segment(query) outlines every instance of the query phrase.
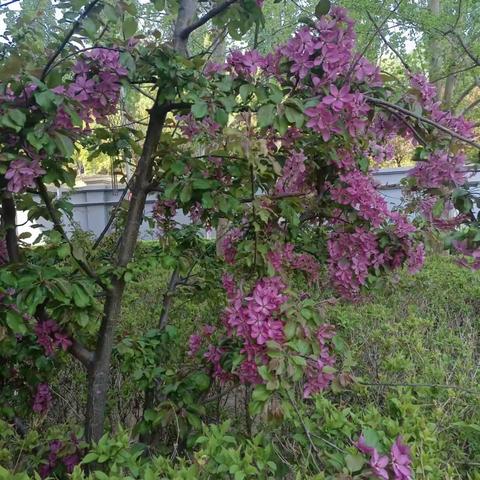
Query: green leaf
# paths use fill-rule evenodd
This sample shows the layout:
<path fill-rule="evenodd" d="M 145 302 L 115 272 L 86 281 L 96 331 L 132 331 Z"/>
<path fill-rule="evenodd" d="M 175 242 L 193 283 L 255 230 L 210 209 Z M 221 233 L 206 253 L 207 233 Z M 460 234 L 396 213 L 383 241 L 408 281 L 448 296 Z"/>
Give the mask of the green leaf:
<path fill-rule="evenodd" d="M 214 119 L 216 122 L 222 126 L 226 126 L 228 122 L 228 118 L 229 118 L 227 113 L 224 109 L 218 108 L 217 108 L 215 112 Z"/>
<path fill-rule="evenodd" d="M 23 335 L 27 333 L 27 329 L 24 323 L 22 316 L 15 312 L 9 310 L 6 314 L 6 322 L 10 329 L 15 333 L 21 334 Z"/>
<path fill-rule="evenodd" d="M 74 150 L 74 146 L 73 143 L 69 137 L 58 132 L 54 132 L 55 138 L 55 142 L 58 148 L 62 154 L 65 158 L 71 158 L 72 155 Z"/>
<path fill-rule="evenodd" d="M 64 243 L 57 249 L 57 254 L 59 258 L 63 259 L 70 255 L 71 252 L 70 247 L 68 244 Z"/>
<path fill-rule="evenodd" d="M 207 192 L 203 194 L 201 204 L 202 202 L 203 207 L 207 209 L 211 208 L 214 206 L 214 202 L 210 192 Z"/>
<path fill-rule="evenodd" d="M 159 11 L 163 11 L 165 8 L 165 0 L 153 0 L 154 5 L 155 9 Z"/>
<path fill-rule="evenodd" d="M 201 421 L 199 416 L 189 412 L 187 412 L 187 417 L 188 423 L 192 426 L 197 429 L 201 429 Z"/>
<path fill-rule="evenodd" d="M 188 184 L 185 184 L 180 194 L 180 199 L 182 203 L 186 203 L 191 199 L 192 193 L 192 184 L 190 183 L 186 183 Z"/>
<path fill-rule="evenodd" d="M 249 84 L 245 84 L 241 86 L 240 85 L 239 92 L 243 102 L 245 102 L 249 96 L 252 92 L 253 91 L 253 87 Z"/>
<path fill-rule="evenodd" d="M 56 95 L 49 90 L 45 90 L 47 91 L 38 92 L 34 94 L 36 102 L 44 111 L 48 111 L 52 110 L 55 106 L 57 99 Z"/>
<path fill-rule="evenodd" d="M 258 385 L 255 389 L 252 394 L 252 400 L 259 402 L 263 402 L 267 400 L 270 397 L 271 393 L 266 389 L 265 385 Z"/>
<path fill-rule="evenodd" d="M 25 123 L 26 119 L 26 115 L 20 110 L 16 109 L 14 110 L 10 110 L 9 115 L 9 116 L 17 126 L 23 127 Z"/>
<path fill-rule="evenodd" d="M 257 114 L 258 126 L 261 128 L 270 126 L 273 123 L 274 119 L 274 115 L 275 105 L 271 104 L 267 104 L 259 108 Z"/>
<path fill-rule="evenodd" d="M 84 308 L 90 305 L 91 301 L 89 296 L 85 291 L 83 287 L 78 284 L 73 284 L 72 287 L 72 294 L 75 305 L 80 308 Z"/>
<path fill-rule="evenodd" d="M 345 456 L 345 460 L 348 470 L 352 473 L 354 473 L 361 470 L 364 464 L 364 459 L 361 455 L 355 454 L 356 455 L 348 454 Z"/>
<path fill-rule="evenodd" d="M 443 213 L 444 209 L 444 200 L 443 198 L 439 198 L 435 204 L 432 210 L 432 214 L 436 217 L 438 217 Z"/>
<path fill-rule="evenodd" d="M 191 110 L 195 118 L 202 118 L 206 116 L 208 112 L 208 104 L 203 100 L 198 100 L 191 108 Z"/>
<path fill-rule="evenodd" d="M 192 376 L 192 380 L 195 385 L 200 391 L 204 391 L 208 389 L 210 385 L 210 378 L 207 374 L 200 372 L 198 372 Z"/>
<path fill-rule="evenodd" d="M 83 20 L 82 25 L 89 38 L 93 38 L 97 35 L 98 29 L 96 23 L 89 17 L 88 17 Z"/>
<path fill-rule="evenodd" d="M 136 32 L 138 27 L 137 22 L 135 18 L 131 16 L 127 16 L 124 21 L 122 26 L 124 38 L 127 40 L 135 35 Z"/>
<path fill-rule="evenodd" d="M 331 3 L 330 0 L 320 0 L 317 4 L 315 8 L 315 15 L 319 18 L 324 15 L 328 14 L 329 11 L 331 7 Z"/>
<path fill-rule="evenodd" d="M 208 190 L 212 188 L 213 182 L 210 180 L 206 179 L 196 178 L 197 179 L 193 179 L 193 188 L 196 190 Z"/>

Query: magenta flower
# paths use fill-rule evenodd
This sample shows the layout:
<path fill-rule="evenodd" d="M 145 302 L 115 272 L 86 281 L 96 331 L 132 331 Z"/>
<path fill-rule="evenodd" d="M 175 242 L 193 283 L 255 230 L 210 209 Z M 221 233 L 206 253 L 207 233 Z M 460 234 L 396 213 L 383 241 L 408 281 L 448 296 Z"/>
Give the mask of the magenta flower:
<path fill-rule="evenodd" d="M 22 159 L 17 159 L 10 163 L 9 167 L 5 175 L 5 179 L 8 180 L 7 189 L 11 192 L 16 193 L 20 193 L 26 190 L 26 189 L 35 185 L 35 179 L 46 173 L 40 166 L 39 162 L 37 160 L 29 161 Z"/>
<path fill-rule="evenodd" d="M 322 100 L 323 104 L 331 106 L 332 109 L 336 111 L 340 111 L 344 109 L 354 98 L 352 94 L 350 93 L 349 86 L 347 85 L 342 86 L 340 90 L 334 85 L 331 85 L 330 90 L 330 95 L 325 96 Z"/>
<path fill-rule="evenodd" d="M 188 346 L 189 344 L 189 349 L 187 353 L 188 356 L 192 357 L 196 355 L 200 348 L 202 340 L 201 336 L 197 334 L 193 334 L 189 337 Z"/>
<path fill-rule="evenodd" d="M 388 456 L 384 455 L 380 455 L 376 449 L 373 449 L 369 463 L 370 468 L 371 466 L 372 473 L 375 477 L 384 480 L 389 480 L 389 476 L 388 472 L 386 468 L 388 464 L 389 460 Z"/>
<path fill-rule="evenodd" d="M 407 445 L 403 444 L 402 438 L 400 435 L 396 440 L 391 449 L 392 464 L 392 468 L 395 476 L 395 480 L 412 480 L 413 476 L 411 465 L 410 449 Z"/>
<path fill-rule="evenodd" d="M 40 383 L 42 384 L 38 384 L 34 400 L 33 406 L 32 408 L 34 412 L 42 414 L 47 412 L 50 407 L 51 402 L 52 398 L 51 392 L 48 384 L 44 383 Z"/>

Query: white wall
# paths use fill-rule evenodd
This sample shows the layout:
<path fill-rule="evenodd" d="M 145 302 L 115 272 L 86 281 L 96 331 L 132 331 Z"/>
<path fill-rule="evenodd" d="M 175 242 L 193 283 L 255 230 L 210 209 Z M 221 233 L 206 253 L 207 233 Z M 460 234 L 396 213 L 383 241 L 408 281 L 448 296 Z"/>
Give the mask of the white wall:
<path fill-rule="evenodd" d="M 68 195 L 73 206 L 73 221 L 80 225 L 83 230 L 90 231 L 96 236 L 100 234 L 106 225 L 111 211 L 122 197 L 123 184 L 115 188 L 106 178 L 101 182 L 78 187 L 73 190 L 57 190 L 57 195 Z M 407 175 L 409 168 L 391 168 L 377 171 L 372 174 L 379 185 L 379 189 L 391 208 L 402 205 L 402 194 L 400 184 L 401 179 Z M 33 222 L 28 221 L 26 212 L 19 212 L 17 217 L 18 233 L 28 232 L 32 235 L 28 238 L 24 238 L 25 242 L 32 243 L 38 236 L 41 230 L 33 226 Z M 148 225 L 145 221 L 141 227 L 141 239 L 151 239 L 155 237 L 155 233 L 150 230 Z M 150 194 L 147 199 L 145 212 L 148 217 L 156 200 L 156 194 Z M 189 219 L 180 211 L 176 217 L 177 223 L 188 223 Z M 480 183 L 480 173 L 476 173 L 470 180 L 471 185 L 477 187 Z M 72 230 L 73 226 L 65 217 L 64 222 L 67 231 Z M 50 229 L 50 223 L 42 219 L 40 223 Z"/>

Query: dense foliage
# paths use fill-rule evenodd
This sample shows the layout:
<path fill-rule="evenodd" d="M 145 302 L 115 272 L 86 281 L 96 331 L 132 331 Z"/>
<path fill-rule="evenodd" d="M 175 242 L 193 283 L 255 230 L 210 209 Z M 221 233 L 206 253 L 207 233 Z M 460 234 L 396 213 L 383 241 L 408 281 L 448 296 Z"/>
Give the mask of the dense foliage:
<path fill-rule="evenodd" d="M 476 149 L 472 122 L 443 108 L 438 90 L 424 75 L 407 70 L 402 78 L 385 75 L 357 49 L 354 25 L 346 10 L 322 0 L 316 5 L 315 17 L 303 19 L 292 36 L 268 52 L 235 49 L 222 61 L 210 61 L 208 52 L 189 56 L 188 39 L 211 20 L 239 41 L 253 27 L 255 47 L 264 21 L 261 0 L 226 1 L 197 16 L 197 1 L 153 2 L 156 9 L 174 18 L 171 43 L 160 43 L 161 35 L 136 33 L 143 20 L 134 2 L 92 2 L 70 1 L 58 6 L 67 21 L 81 7 L 81 12 L 45 60 L 31 56 L 26 43 L 33 34 L 50 46 L 48 33 L 37 31 L 21 17 L 4 48 L 0 113 L 2 224 L 0 287 L 0 354 L 7 367 L 2 374 L 2 408 L 7 442 L 24 442 L 14 461 L 25 461 L 28 472 L 38 467 L 40 477 L 89 475 L 74 466 L 91 464 L 91 471 L 110 464 L 112 477 L 183 478 L 351 478 L 412 479 L 419 458 L 418 474 L 427 472 L 419 446 L 435 427 L 403 420 L 402 401 L 417 412 L 414 399 L 395 397 L 401 416 L 369 406 L 356 408 L 363 383 L 354 370 L 353 355 L 327 305 L 340 299 L 359 303 L 363 292 L 387 281 L 388 275 L 405 267 L 412 275 L 424 265 L 426 233 L 448 232 L 447 243 L 462 254 L 462 262 L 477 268 L 478 245 L 475 208 L 465 185 L 468 179 L 466 144 Z M 130 196 L 111 211 L 115 233 L 92 240 L 83 232 L 68 233 L 63 222 L 71 207 L 64 198 L 55 198 L 47 185 L 73 185 L 75 152 L 80 148 L 125 159 L 134 171 L 126 186 Z M 404 186 L 410 199 L 407 212 L 391 211 L 376 187 L 369 171 L 389 156 L 398 139 L 409 145 L 417 162 Z M 134 128 L 136 120 L 109 130 L 109 119 L 117 114 L 124 92 L 134 89 L 151 100 L 146 131 Z M 38 248 L 23 248 L 16 231 L 16 210 L 26 210 L 30 219 L 47 218 L 53 227 L 44 231 Z M 158 245 L 146 256 L 136 246 L 147 195 L 154 191 L 159 196 L 149 222 L 158 234 Z M 127 299 L 136 292 L 127 288 L 142 275 L 152 276 L 161 265 L 163 295 L 148 310 L 143 297 Z M 74 378 L 87 388 L 75 391 L 75 421 L 51 407 L 64 381 Z M 237 407 L 229 392 L 243 391 L 245 429 L 219 422 L 226 410 Z M 186 315 L 172 322 L 174 299 L 184 296 Z M 121 308 L 135 308 L 135 321 L 125 323 Z M 204 241 L 204 231 L 216 228 L 217 245 Z M 178 209 L 191 217 L 187 226 L 175 221 Z M 439 479 L 443 468 L 429 462 L 428 471 Z M 39 445 L 37 423 L 50 439 Z M 22 456 L 27 440 L 32 456 Z M 99 470 L 94 478 L 109 478 Z M 78 372 L 73 361 L 86 367 Z M 271 442 L 280 435 L 276 449 Z"/>

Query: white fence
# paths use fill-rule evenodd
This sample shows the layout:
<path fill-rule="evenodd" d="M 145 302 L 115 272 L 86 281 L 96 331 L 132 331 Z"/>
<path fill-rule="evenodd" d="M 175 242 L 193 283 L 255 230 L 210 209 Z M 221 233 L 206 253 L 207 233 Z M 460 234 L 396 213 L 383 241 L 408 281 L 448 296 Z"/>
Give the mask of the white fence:
<path fill-rule="evenodd" d="M 58 190 L 57 195 L 68 195 L 70 201 L 73 205 L 73 222 L 86 231 L 90 231 L 97 237 L 106 226 L 112 210 L 121 198 L 124 185 L 114 188 L 107 176 L 101 177 L 84 177 L 86 185 L 77 187 L 72 190 Z M 409 168 L 392 168 L 376 171 L 373 175 L 379 185 L 379 189 L 391 208 L 400 205 L 402 201 L 402 194 L 400 186 L 400 180 L 407 175 Z M 18 233 L 28 232 L 32 235 L 24 241 L 31 243 L 37 238 L 40 232 L 40 228 L 34 228 L 32 222 L 28 221 L 26 212 L 19 212 L 17 220 Z M 154 234 L 145 222 L 141 226 L 140 236 L 144 239 L 153 238 Z M 145 210 L 146 215 L 150 214 L 156 199 L 156 195 L 151 193 L 147 198 Z M 480 173 L 476 173 L 470 180 L 471 186 L 478 186 L 480 182 Z M 175 218 L 179 223 L 188 223 L 188 218 L 180 211 Z M 74 226 L 65 217 L 64 222 L 67 231 L 71 230 Z M 50 228 L 49 222 L 43 220 L 37 223 L 43 224 L 43 228 Z"/>

